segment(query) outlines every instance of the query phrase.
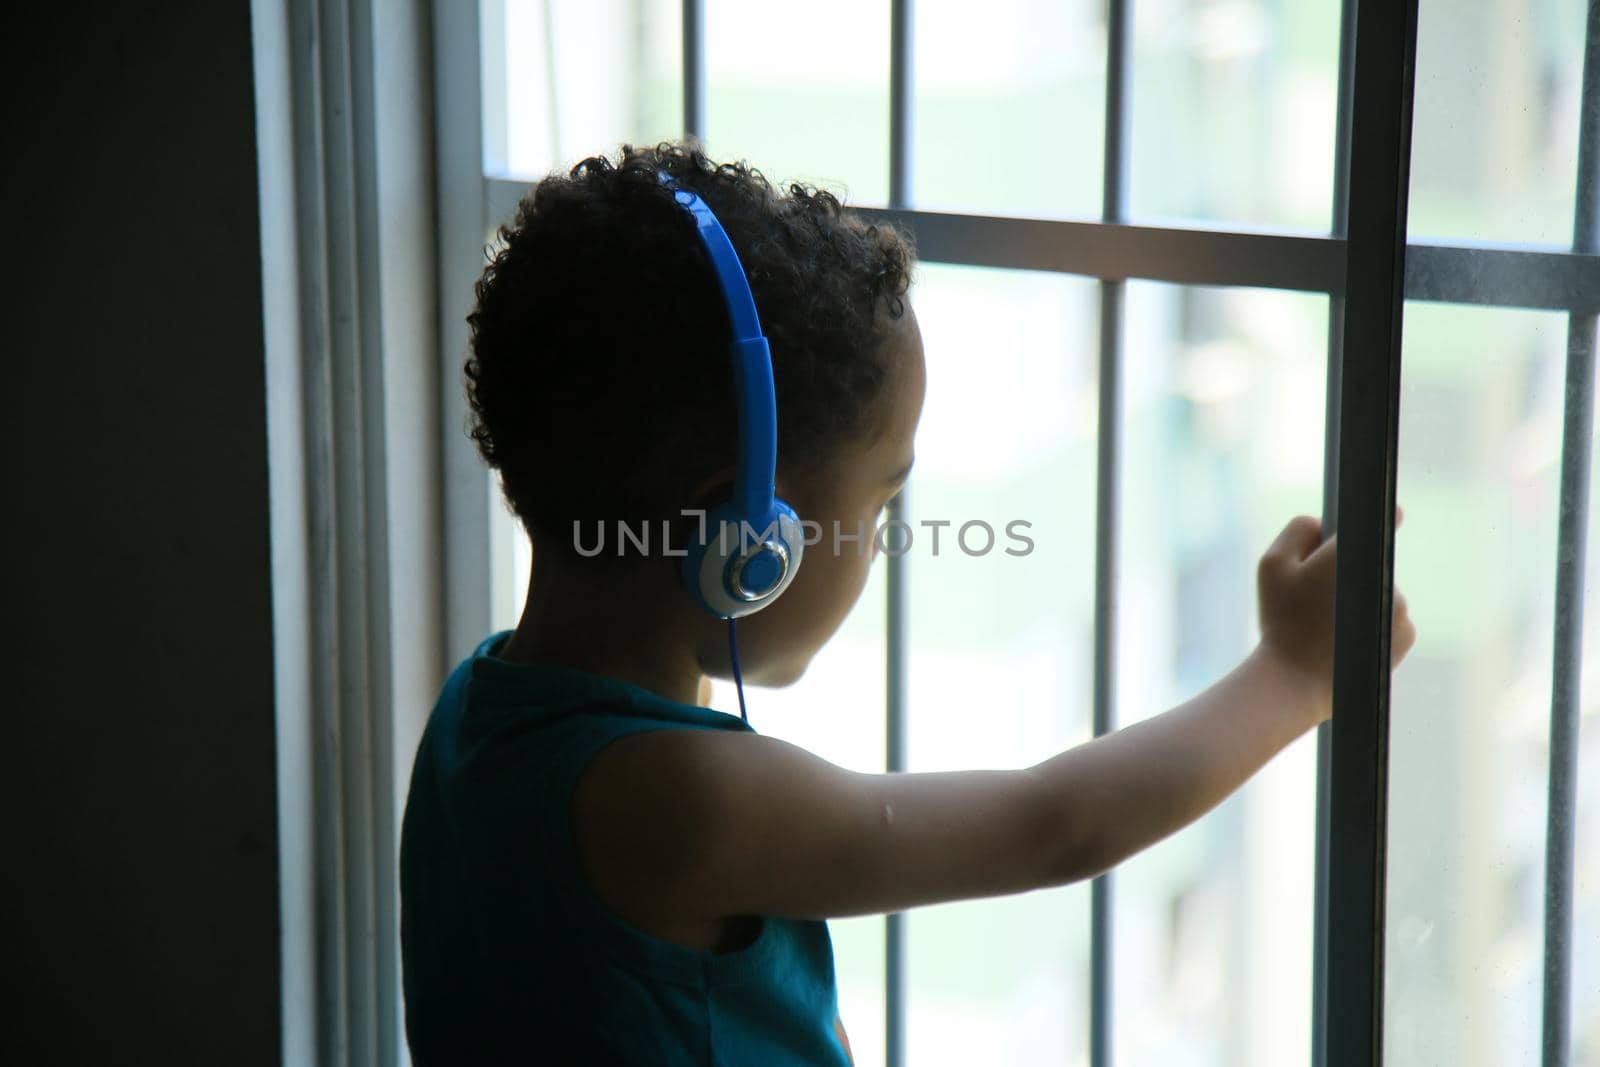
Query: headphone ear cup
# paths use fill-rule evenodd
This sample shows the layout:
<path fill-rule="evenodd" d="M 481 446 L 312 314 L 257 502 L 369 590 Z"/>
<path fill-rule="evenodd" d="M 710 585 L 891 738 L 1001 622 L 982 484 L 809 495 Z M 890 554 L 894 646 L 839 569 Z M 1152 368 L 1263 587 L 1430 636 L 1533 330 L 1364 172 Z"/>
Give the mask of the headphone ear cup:
<path fill-rule="evenodd" d="M 681 580 L 702 608 L 718 618 L 728 619 L 750 615 L 773 602 L 788 586 L 798 571 L 804 547 L 804 530 L 796 513 L 784 502 L 776 499 L 770 512 L 755 522 L 738 514 L 729 501 L 707 511 L 703 541 L 691 540 L 681 566 Z"/>
<path fill-rule="evenodd" d="M 680 577 L 684 586 L 700 607 L 718 618 L 728 618 L 726 598 L 720 595 L 721 576 L 726 567 L 726 559 L 719 547 L 719 538 L 722 522 L 730 519 L 732 505 L 721 503 L 706 510 L 700 526 L 695 528 L 686 548 L 686 554 L 680 565 Z"/>

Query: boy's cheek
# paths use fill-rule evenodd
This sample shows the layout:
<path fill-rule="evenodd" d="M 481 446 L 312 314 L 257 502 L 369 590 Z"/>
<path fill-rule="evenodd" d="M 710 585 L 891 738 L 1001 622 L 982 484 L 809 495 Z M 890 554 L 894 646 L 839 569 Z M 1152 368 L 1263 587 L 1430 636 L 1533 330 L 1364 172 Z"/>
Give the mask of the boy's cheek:
<path fill-rule="evenodd" d="M 807 552 L 793 583 L 771 607 L 754 616 L 770 628 L 767 636 L 774 659 L 797 665 L 786 669 L 800 671 L 838 629 L 865 586 L 870 563 L 864 551 L 859 556 L 851 545 L 841 546 L 840 555 L 834 555 L 832 545 L 826 541 Z"/>

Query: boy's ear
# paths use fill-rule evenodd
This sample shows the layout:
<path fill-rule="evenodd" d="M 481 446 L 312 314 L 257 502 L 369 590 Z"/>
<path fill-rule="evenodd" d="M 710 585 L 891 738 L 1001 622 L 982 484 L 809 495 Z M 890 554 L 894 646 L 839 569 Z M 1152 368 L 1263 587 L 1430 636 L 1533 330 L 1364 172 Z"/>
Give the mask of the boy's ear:
<path fill-rule="evenodd" d="M 698 510 L 704 516 L 715 505 L 729 498 L 733 489 L 735 469 L 730 465 L 711 474 L 697 483 L 688 496 L 668 518 L 670 543 L 676 547 L 687 545 L 697 537 L 702 527 L 693 513 Z M 678 567 L 681 557 L 670 559 L 674 569 Z M 684 516 L 683 511 L 691 512 Z"/>
<path fill-rule="evenodd" d="M 685 509 L 696 509 L 707 510 L 716 503 L 727 500 L 732 492 L 736 470 L 735 466 L 729 465 L 709 475 L 698 484 L 691 493 L 689 502 L 683 505 Z"/>
<path fill-rule="evenodd" d="M 713 504 L 728 500 L 732 493 L 736 468 L 730 464 L 703 479 L 691 494 L 690 501 L 683 508 L 708 510 Z M 775 477 L 775 495 L 794 506 L 797 495 L 804 495 L 801 487 L 780 470 Z"/>
<path fill-rule="evenodd" d="M 801 506 L 795 501 L 804 494 L 800 486 L 780 470 L 775 477 L 774 491 L 777 498 L 786 502 L 797 509 Z"/>

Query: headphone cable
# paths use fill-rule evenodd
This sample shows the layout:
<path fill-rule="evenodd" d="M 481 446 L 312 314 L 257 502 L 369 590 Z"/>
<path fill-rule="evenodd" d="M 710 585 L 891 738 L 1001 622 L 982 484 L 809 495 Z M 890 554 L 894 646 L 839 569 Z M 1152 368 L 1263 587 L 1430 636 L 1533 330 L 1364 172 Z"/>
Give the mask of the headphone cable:
<path fill-rule="evenodd" d="M 748 727 L 748 718 L 742 686 L 742 678 L 737 649 L 736 628 L 736 619 L 728 618 L 728 625 L 730 656 L 735 684 L 742 718 Z"/>

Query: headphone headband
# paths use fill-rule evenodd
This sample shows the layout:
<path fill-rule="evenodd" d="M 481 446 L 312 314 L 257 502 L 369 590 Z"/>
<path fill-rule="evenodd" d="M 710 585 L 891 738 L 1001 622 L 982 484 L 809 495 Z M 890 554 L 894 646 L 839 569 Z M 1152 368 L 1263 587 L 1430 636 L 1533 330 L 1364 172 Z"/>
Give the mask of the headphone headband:
<path fill-rule="evenodd" d="M 776 401 L 769 345 L 761 330 L 754 299 L 734 247 L 709 206 L 695 193 L 681 186 L 671 174 L 658 170 L 658 181 L 673 188 L 674 198 L 693 213 L 701 240 L 708 252 L 729 313 L 733 334 L 731 346 L 737 415 L 737 448 L 735 481 L 732 499 L 740 517 L 753 523 L 761 521 L 773 509 L 777 443 Z"/>
<path fill-rule="evenodd" d="M 731 621 L 769 605 L 792 582 L 804 552 L 805 530 L 793 508 L 775 496 L 777 433 L 776 402 L 769 344 L 761 331 L 747 277 L 728 237 L 708 205 L 697 194 L 680 186 L 672 175 L 657 170 L 659 181 L 672 188 L 676 202 L 692 211 L 697 232 L 710 257 L 733 330 L 729 344 L 737 408 L 737 464 L 733 494 L 711 506 L 700 537 L 687 546 L 680 568 L 681 580 L 700 605 L 715 616 L 730 621 L 730 651 L 738 680 Z"/>

